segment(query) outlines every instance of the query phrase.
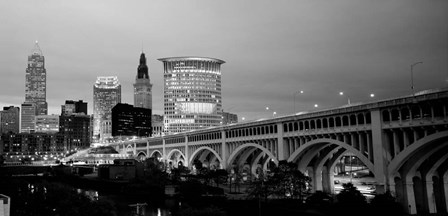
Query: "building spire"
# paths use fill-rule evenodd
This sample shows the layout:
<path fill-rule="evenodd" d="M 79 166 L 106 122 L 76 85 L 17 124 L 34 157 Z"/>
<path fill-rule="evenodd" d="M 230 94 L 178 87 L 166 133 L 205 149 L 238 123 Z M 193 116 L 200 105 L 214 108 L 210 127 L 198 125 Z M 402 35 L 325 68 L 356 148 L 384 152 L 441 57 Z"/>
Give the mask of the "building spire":
<path fill-rule="evenodd" d="M 40 55 L 42 56 L 43 54 L 41 50 L 37 40 L 36 39 L 34 47 L 31 51 L 31 54 L 34 55 Z"/>
<path fill-rule="evenodd" d="M 139 65 L 137 71 L 138 69 L 137 79 L 149 79 L 148 68 L 148 67 L 146 63 L 146 58 L 144 53 L 142 52 L 140 56 Z"/>

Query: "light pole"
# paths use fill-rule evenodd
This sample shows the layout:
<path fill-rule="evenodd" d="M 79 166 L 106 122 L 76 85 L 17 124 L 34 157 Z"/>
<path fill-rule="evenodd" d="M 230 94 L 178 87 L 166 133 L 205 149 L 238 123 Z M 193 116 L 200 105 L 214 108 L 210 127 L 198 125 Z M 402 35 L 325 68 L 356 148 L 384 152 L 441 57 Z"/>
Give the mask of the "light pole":
<path fill-rule="evenodd" d="M 411 65 L 411 89 L 413 97 L 414 95 L 414 88 L 413 73 L 413 67 L 417 65 L 418 64 L 423 64 L 423 62 L 417 62 Z"/>
<path fill-rule="evenodd" d="M 301 90 L 299 91 L 294 92 L 293 96 L 294 106 L 294 110 L 293 114 L 297 113 L 296 112 L 296 106 L 295 108 L 296 103 L 295 100 L 296 96 L 298 93 L 302 94 L 305 92 Z"/>
<path fill-rule="evenodd" d="M 273 114 L 273 116 L 274 118 L 277 113 L 274 111 Z"/>
<path fill-rule="evenodd" d="M 339 95 L 344 96 L 344 92 L 339 92 Z M 348 104 L 350 105 L 350 99 L 347 95 Z"/>

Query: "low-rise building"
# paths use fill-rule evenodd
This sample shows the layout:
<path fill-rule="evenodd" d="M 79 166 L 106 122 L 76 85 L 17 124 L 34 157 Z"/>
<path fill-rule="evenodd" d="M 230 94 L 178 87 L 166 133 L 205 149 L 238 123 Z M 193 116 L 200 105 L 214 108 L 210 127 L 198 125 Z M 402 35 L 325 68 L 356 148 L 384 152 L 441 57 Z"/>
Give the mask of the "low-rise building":
<path fill-rule="evenodd" d="M 10 211 L 11 201 L 10 197 L 6 196 L 7 195 L 0 194 L 0 216 L 10 216 Z"/>
<path fill-rule="evenodd" d="M 134 159 L 115 159 L 113 164 L 103 164 L 99 165 L 98 170 L 98 177 L 102 179 L 115 180 L 134 180 L 134 179 L 143 177 L 144 168 L 143 164 Z"/>

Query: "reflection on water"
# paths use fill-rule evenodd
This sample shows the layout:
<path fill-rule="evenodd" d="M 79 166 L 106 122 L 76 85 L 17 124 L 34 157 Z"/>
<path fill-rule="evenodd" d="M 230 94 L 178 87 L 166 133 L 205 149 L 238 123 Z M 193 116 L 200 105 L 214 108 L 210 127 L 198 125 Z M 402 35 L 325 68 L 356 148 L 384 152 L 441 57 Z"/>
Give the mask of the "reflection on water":
<path fill-rule="evenodd" d="M 132 196 L 126 196 L 114 194 L 99 193 L 99 192 L 95 190 L 76 188 L 77 193 L 86 195 L 88 197 L 93 201 L 104 200 L 110 200 L 114 202 L 117 209 L 117 215 L 132 216 L 168 216 L 172 214 L 167 208 L 153 205 L 149 201 L 144 199 L 144 198 Z"/>
<path fill-rule="evenodd" d="M 87 190 L 79 189 L 80 188 L 76 189 L 76 190 L 78 194 L 82 194 L 86 196 L 91 200 L 94 201 L 98 201 L 98 197 L 99 197 L 98 191 L 92 190 Z"/>

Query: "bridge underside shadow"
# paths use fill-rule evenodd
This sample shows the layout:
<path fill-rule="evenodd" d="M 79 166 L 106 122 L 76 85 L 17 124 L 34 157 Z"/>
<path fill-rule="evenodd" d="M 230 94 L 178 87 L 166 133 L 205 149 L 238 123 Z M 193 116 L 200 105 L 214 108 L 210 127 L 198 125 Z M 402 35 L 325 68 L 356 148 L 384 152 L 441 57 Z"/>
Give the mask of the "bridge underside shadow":
<path fill-rule="evenodd" d="M 313 192 L 318 191 L 322 191 L 327 193 L 334 194 L 334 184 L 335 166 L 343 156 L 349 153 L 357 157 L 374 175 L 373 164 L 368 158 L 357 149 L 347 144 L 337 140 L 327 139 L 320 139 L 311 141 L 303 145 L 298 149 L 289 157 L 288 161 L 296 163 L 300 171 L 311 177 L 312 181 L 311 185 Z"/>

